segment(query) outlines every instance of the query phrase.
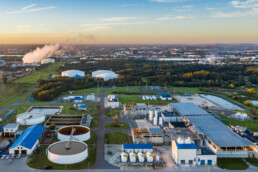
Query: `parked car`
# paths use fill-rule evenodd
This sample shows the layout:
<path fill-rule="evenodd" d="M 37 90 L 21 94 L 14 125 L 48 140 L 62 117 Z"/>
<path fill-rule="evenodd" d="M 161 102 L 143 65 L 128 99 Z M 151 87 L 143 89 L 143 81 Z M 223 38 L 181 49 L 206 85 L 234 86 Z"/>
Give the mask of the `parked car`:
<path fill-rule="evenodd" d="M 1 158 L 1 159 L 5 159 L 6 157 L 6 155 L 2 155 Z"/>
<path fill-rule="evenodd" d="M 10 155 L 6 155 L 6 159 L 9 159 L 10 157 Z"/>
<path fill-rule="evenodd" d="M 52 166 L 49 166 L 47 165 L 42 168 L 46 169 L 52 169 Z"/>
<path fill-rule="evenodd" d="M 15 155 L 13 153 L 11 156 L 10 154 L 10 159 L 16 158 L 15 157 Z"/>

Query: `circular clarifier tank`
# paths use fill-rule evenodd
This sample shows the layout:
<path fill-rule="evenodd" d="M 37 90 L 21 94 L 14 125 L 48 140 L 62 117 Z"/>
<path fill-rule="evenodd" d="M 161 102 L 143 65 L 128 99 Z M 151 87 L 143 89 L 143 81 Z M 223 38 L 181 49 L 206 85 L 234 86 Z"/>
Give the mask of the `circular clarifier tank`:
<path fill-rule="evenodd" d="M 72 140 L 82 141 L 86 141 L 90 139 L 90 128 L 89 128 L 85 126 L 75 125 L 71 125 L 73 126 L 67 126 L 63 127 L 58 130 L 58 139 L 62 141 L 64 141 L 69 140 L 72 130 L 72 129 L 76 129 L 74 133 L 73 134 Z"/>
<path fill-rule="evenodd" d="M 22 125 L 32 125 L 39 124 L 45 121 L 45 115 L 43 113 L 35 112 L 27 112 L 17 115 L 16 120 L 16 122 Z"/>
<path fill-rule="evenodd" d="M 48 148 L 48 159 L 52 162 L 58 164 L 73 164 L 78 163 L 85 160 L 88 156 L 88 145 L 83 142 L 75 141 L 71 141 L 70 144 L 70 148 L 68 149 L 66 148 L 68 141 L 60 141 L 50 145 Z"/>

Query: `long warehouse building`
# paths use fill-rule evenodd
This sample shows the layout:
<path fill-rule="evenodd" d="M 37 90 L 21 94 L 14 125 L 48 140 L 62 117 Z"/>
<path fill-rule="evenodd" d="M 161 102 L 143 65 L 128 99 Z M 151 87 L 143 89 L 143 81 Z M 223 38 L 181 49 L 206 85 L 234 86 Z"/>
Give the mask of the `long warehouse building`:
<path fill-rule="evenodd" d="M 197 134 L 201 137 L 205 139 L 210 148 L 215 152 L 216 152 L 218 157 L 249 157 L 248 152 L 251 151 L 254 145 L 246 139 L 237 135 L 227 126 L 213 116 L 209 114 L 205 111 L 196 105 L 192 103 L 170 103 L 170 107 L 175 110 L 184 117 L 184 120 L 190 124 L 190 128 Z"/>

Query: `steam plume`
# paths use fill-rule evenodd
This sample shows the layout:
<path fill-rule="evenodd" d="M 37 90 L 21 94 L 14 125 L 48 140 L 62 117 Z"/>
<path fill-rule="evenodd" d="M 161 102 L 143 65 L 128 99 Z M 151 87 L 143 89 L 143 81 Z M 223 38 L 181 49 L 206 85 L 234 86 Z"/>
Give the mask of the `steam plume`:
<path fill-rule="evenodd" d="M 22 58 L 24 64 L 25 63 L 32 63 L 37 62 L 37 63 L 44 59 L 46 59 L 50 57 L 58 50 L 59 46 L 59 44 L 54 44 L 56 45 L 46 45 L 42 48 L 37 47 L 35 50 L 24 55 L 23 60 Z"/>

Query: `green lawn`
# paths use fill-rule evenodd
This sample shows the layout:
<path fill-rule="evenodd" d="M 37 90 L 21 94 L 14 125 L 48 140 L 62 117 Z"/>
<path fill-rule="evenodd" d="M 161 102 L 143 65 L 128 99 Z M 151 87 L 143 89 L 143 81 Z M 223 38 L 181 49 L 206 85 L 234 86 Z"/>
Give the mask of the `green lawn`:
<path fill-rule="evenodd" d="M 222 119 L 226 119 L 229 121 L 223 122 L 223 123 L 229 126 L 234 125 L 232 126 L 237 126 L 237 125 L 245 127 L 249 127 L 247 128 L 253 131 L 258 131 L 258 120 L 253 120 L 241 121 L 234 119 L 232 119 L 220 114 L 217 115 Z"/>
<path fill-rule="evenodd" d="M 93 129 L 98 127 L 98 118 L 93 118 L 91 121 L 90 128 Z"/>
<path fill-rule="evenodd" d="M 88 88 L 86 89 L 76 90 L 74 91 L 74 95 L 87 95 L 93 92 L 95 95 L 99 95 L 100 94 L 104 91 L 106 91 L 110 89 L 111 88 Z M 64 96 L 66 96 L 71 95 L 69 94 L 65 92 L 66 93 L 61 94 Z"/>
<path fill-rule="evenodd" d="M 164 101 L 159 99 L 155 100 L 142 100 L 142 97 L 138 96 L 119 96 L 119 99 L 122 104 L 130 104 L 135 105 L 137 103 L 144 103 L 152 105 L 166 105 L 170 103 L 177 103 L 178 101 L 174 99 L 171 101 Z"/>
<path fill-rule="evenodd" d="M 104 114 L 106 115 L 104 116 L 110 117 L 111 117 L 111 118 L 116 116 L 116 114 L 119 118 L 120 116 L 121 109 L 109 109 L 111 110 L 106 110 Z"/>
<path fill-rule="evenodd" d="M 258 159 L 254 158 L 247 158 L 246 161 L 255 166 L 258 167 Z"/>
<path fill-rule="evenodd" d="M 53 163 L 48 160 L 46 153 L 47 145 L 41 145 L 39 149 L 39 153 L 37 154 L 32 154 L 29 158 L 27 162 L 27 165 L 32 168 L 37 169 L 43 169 L 43 166 L 48 165 L 52 166 L 54 170 L 74 170 L 85 169 L 92 165 L 94 165 L 96 161 L 96 147 L 97 135 L 93 132 L 91 132 L 91 139 L 85 142 L 88 144 L 88 158 L 82 162 L 70 165 L 62 165 Z"/>
<path fill-rule="evenodd" d="M 123 123 L 119 122 L 119 127 L 115 127 L 114 128 L 113 123 L 104 124 L 106 125 L 103 127 L 110 129 L 116 130 L 123 129 L 129 129 L 130 127 L 131 126 L 127 123 Z"/>
<path fill-rule="evenodd" d="M 182 91 L 183 92 L 188 92 L 192 94 L 200 93 L 204 92 L 199 90 L 201 88 L 195 87 L 168 87 L 167 90 L 172 93 L 174 93 L 174 89 L 180 92 Z"/>
<path fill-rule="evenodd" d="M 242 160 L 244 159 L 238 158 L 218 158 L 217 161 L 217 166 L 222 169 L 233 170 L 244 170 L 248 169 L 249 166 Z"/>
<path fill-rule="evenodd" d="M 13 81 L 12 83 L 19 83 L 36 84 L 38 80 L 38 79 L 42 78 L 43 79 L 47 79 L 50 73 L 51 74 L 55 74 L 53 75 L 59 74 L 58 71 L 58 69 L 64 64 L 62 63 L 53 63 L 55 64 L 50 64 L 49 66 L 32 73 L 23 77 Z"/>
<path fill-rule="evenodd" d="M 105 138 L 104 143 L 107 144 L 127 144 L 129 143 L 129 139 L 127 134 L 120 132 L 111 132 L 113 133 L 109 133 L 105 134 Z"/>
<path fill-rule="evenodd" d="M 120 94 L 127 94 L 136 93 L 140 91 L 139 87 L 137 86 L 130 86 L 126 87 L 118 87 L 115 89 L 110 90 L 106 92 L 107 96 L 109 94 L 113 94 L 115 92 L 120 92 Z"/>

